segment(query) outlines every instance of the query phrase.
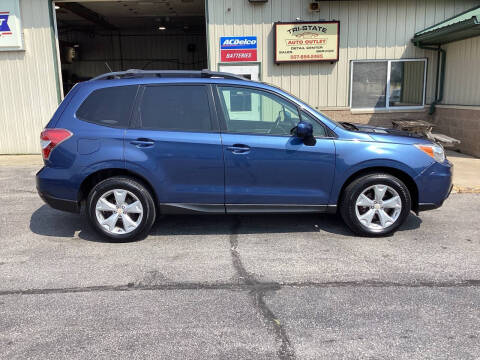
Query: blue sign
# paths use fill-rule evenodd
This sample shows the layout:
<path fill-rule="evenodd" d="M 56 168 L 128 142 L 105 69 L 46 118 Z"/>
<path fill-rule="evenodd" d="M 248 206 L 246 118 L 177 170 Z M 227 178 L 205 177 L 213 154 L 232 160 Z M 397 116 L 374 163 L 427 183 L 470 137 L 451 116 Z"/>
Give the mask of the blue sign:
<path fill-rule="evenodd" d="M 257 36 L 245 36 L 243 37 L 220 37 L 220 50 L 249 49 L 257 49 Z"/>
<path fill-rule="evenodd" d="M 0 13 L 0 32 L 9 32 L 11 31 L 9 26 L 8 25 L 8 19 L 9 15 L 8 14 L 4 14 Z"/>

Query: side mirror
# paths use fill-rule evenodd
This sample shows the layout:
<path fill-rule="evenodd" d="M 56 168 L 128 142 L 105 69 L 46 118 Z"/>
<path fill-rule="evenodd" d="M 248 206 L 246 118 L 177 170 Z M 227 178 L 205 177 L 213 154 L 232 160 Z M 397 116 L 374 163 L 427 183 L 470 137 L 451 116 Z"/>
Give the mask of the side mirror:
<path fill-rule="evenodd" d="M 313 136 L 313 128 L 312 124 L 302 121 L 301 120 L 293 130 L 292 133 L 297 137 L 304 139 L 309 138 Z"/>

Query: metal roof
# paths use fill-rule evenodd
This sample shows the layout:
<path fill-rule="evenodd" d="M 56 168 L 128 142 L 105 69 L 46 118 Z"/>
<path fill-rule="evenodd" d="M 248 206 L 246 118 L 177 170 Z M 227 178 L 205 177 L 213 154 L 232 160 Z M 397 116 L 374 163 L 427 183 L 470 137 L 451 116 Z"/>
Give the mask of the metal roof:
<path fill-rule="evenodd" d="M 415 44 L 428 45 L 439 45 L 480 35 L 480 6 L 478 6 L 441 22 L 416 33 L 412 40 Z"/>

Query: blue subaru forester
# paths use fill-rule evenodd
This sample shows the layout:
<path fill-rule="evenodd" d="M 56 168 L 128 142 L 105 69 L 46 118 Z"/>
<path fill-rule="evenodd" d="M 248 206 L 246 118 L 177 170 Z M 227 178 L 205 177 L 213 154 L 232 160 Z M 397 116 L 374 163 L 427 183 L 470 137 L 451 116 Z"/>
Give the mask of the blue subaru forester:
<path fill-rule="evenodd" d="M 37 189 L 44 201 L 56 209 L 76 212 L 85 211 L 92 225 L 99 233 L 113 241 L 135 240 L 147 236 L 158 214 L 189 213 L 229 214 L 252 213 L 338 212 L 350 229 L 362 236 L 379 236 L 392 233 L 402 224 L 411 211 L 417 212 L 440 207 L 451 191 L 452 165 L 446 158 L 442 147 L 422 138 L 390 129 L 335 122 L 281 89 L 230 74 L 207 71 L 130 71 L 110 73 L 76 85 L 65 98 L 40 136 L 45 166 L 37 173 Z"/>

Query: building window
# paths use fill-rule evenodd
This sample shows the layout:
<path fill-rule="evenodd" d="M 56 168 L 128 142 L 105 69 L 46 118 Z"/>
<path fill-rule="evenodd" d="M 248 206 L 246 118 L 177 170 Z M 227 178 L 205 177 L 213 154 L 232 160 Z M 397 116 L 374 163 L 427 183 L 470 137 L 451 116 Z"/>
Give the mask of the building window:
<path fill-rule="evenodd" d="M 350 104 L 352 109 L 402 109 L 423 108 L 425 100 L 426 59 L 407 59 L 405 60 L 368 60 L 352 61 L 351 66 L 351 85 Z"/>

